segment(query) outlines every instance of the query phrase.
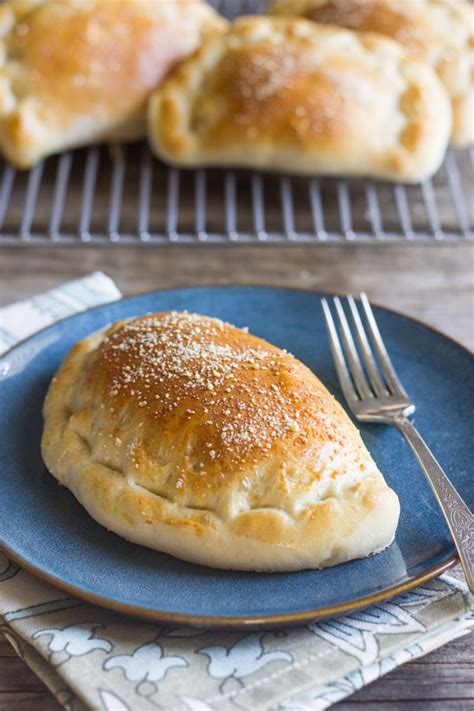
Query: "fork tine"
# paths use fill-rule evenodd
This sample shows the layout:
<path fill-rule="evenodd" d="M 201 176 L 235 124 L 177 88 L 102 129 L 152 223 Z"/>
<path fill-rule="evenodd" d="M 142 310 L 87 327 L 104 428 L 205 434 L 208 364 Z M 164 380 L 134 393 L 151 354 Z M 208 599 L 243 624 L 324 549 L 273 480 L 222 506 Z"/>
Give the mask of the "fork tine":
<path fill-rule="evenodd" d="M 361 399 L 366 399 L 374 396 L 371 391 L 361 364 L 359 357 L 350 329 L 348 322 L 339 297 L 334 297 L 334 302 L 339 319 L 344 344 L 347 357 L 352 375 Z"/>
<path fill-rule="evenodd" d="M 348 295 L 348 301 L 356 331 L 357 339 L 362 356 L 369 378 L 372 387 L 377 396 L 384 396 L 388 392 L 379 373 L 372 349 L 367 336 L 356 302 L 352 295 Z"/>
<path fill-rule="evenodd" d="M 383 340 L 377 325 L 370 303 L 366 294 L 361 292 L 360 298 L 362 303 L 369 328 L 370 335 L 378 356 L 384 376 L 393 394 L 409 399 L 409 398 L 398 377 L 392 363 L 384 344 Z"/>
<path fill-rule="evenodd" d="M 357 403 L 358 399 L 357 394 L 351 379 L 337 331 L 331 312 L 329 305 L 326 299 L 322 299 L 322 307 L 328 331 L 330 345 L 340 384 L 345 397 L 349 405 L 352 407 Z"/>

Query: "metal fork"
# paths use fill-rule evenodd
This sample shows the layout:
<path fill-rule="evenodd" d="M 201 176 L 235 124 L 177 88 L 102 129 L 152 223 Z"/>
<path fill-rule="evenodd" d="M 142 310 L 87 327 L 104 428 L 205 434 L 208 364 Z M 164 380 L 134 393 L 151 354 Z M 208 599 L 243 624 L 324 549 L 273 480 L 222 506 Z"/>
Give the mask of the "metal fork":
<path fill-rule="evenodd" d="M 474 593 L 474 516 L 449 480 L 425 442 L 408 418 L 415 410 L 415 406 L 403 387 L 395 371 L 383 341 L 367 296 L 361 293 L 362 316 L 353 296 L 347 298 L 358 347 L 357 349 L 340 297 L 334 297 L 333 302 L 339 327 L 340 337 L 327 299 L 322 299 L 322 306 L 329 334 L 331 349 L 342 390 L 349 405 L 358 420 L 365 422 L 375 422 L 393 425 L 404 435 L 417 458 L 428 480 L 446 519 L 456 546 L 470 591 Z"/>

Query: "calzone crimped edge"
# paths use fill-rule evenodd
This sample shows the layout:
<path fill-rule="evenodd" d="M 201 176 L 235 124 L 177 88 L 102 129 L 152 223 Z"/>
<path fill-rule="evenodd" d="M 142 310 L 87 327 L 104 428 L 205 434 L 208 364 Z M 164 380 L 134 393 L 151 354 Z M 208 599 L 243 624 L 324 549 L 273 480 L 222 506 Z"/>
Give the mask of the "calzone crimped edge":
<path fill-rule="evenodd" d="M 151 144 L 157 155 L 172 163 L 188 167 L 226 165 L 280 170 L 303 174 L 360 175 L 413 182 L 425 179 L 436 171 L 443 159 L 451 131 L 451 106 L 441 82 L 429 66 L 409 58 L 399 44 L 380 35 L 356 33 L 341 28 L 319 25 L 304 19 L 250 17 L 237 20 L 228 32 L 205 42 L 201 48 L 174 70 L 150 99 L 148 120 Z"/>
<path fill-rule="evenodd" d="M 328 566 L 378 552 L 393 542 L 399 515 L 398 497 L 387 485 L 350 419 L 313 373 L 291 355 L 244 331 L 217 320 L 187 313 L 163 312 L 116 324 L 79 342 L 70 352 L 52 382 L 44 406 L 43 458 L 51 473 L 72 492 L 94 519 L 124 538 L 192 562 L 220 568 L 265 571 L 287 571 Z"/>
<path fill-rule="evenodd" d="M 452 144 L 459 148 L 474 143 L 474 8 L 471 3 L 460 0 L 275 0 L 269 11 L 281 15 L 299 15 L 320 23 L 327 23 L 343 26 L 353 30 L 377 32 L 391 37 L 401 43 L 413 56 L 430 64 L 436 69 L 452 101 L 453 117 Z"/>
<path fill-rule="evenodd" d="M 158 86 L 165 74 L 176 62 L 194 51 L 204 37 L 224 29 L 228 23 L 200 0 L 46 0 L 9 0 L 0 6 L 0 147 L 8 159 L 20 167 L 30 167 L 45 156 L 72 147 L 108 140 L 133 140 L 144 136 L 146 127 L 146 104 L 150 91 Z"/>

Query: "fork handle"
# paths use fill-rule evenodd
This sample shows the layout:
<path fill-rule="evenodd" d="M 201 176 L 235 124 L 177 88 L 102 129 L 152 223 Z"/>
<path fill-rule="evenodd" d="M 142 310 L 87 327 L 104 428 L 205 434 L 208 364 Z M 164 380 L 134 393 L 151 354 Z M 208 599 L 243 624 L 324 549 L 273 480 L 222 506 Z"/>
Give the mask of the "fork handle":
<path fill-rule="evenodd" d="M 459 555 L 469 589 L 474 594 L 474 516 L 455 488 L 451 483 L 427 445 L 412 423 L 404 416 L 395 417 L 394 424 L 405 437 L 416 456 L 428 480 L 447 521 Z"/>

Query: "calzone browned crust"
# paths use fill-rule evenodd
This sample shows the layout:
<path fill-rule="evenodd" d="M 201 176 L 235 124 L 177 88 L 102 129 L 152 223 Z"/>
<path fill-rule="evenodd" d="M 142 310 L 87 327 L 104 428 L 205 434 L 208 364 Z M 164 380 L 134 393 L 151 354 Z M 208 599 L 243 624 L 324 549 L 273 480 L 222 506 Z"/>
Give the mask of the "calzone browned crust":
<path fill-rule="evenodd" d="M 410 182 L 424 179 L 437 170 L 444 156 L 451 130 L 451 109 L 446 93 L 434 71 L 427 65 L 410 59 L 399 44 L 379 35 L 356 33 L 341 28 L 319 25 L 303 19 L 251 17 L 237 20 L 228 32 L 206 41 L 198 51 L 174 70 L 150 99 L 149 131 L 152 147 L 160 157 L 183 166 L 228 165 L 276 169 L 297 173 L 363 175 Z"/>
<path fill-rule="evenodd" d="M 318 379 L 297 359 L 266 342 L 221 321 L 187 313 L 165 312 L 119 323 L 78 343 L 70 352 L 53 381 L 44 406 L 43 458 L 53 475 L 70 489 L 95 520 L 127 539 L 189 561 L 215 567 L 263 571 L 286 571 L 327 566 L 380 551 L 393 541 L 399 514 L 398 497 L 387 485 L 350 419 Z"/>
<path fill-rule="evenodd" d="M 329 23 L 360 31 L 376 32 L 389 36 L 398 41 L 415 57 L 431 64 L 437 71 L 452 101 L 453 119 L 452 144 L 459 147 L 466 146 L 474 142 L 474 8 L 471 3 L 460 0 L 276 0 L 270 8 L 271 12 L 282 15 L 300 15 L 319 23 Z"/>
<path fill-rule="evenodd" d="M 46 155 L 72 147 L 107 140 L 130 140 L 145 136 L 145 113 L 148 96 L 175 63 L 196 49 L 202 38 L 226 28 L 226 23 L 204 1 L 196 0 L 9 0 L 0 6 L 0 147 L 9 160 L 21 167 L 31 166 Z"/>

